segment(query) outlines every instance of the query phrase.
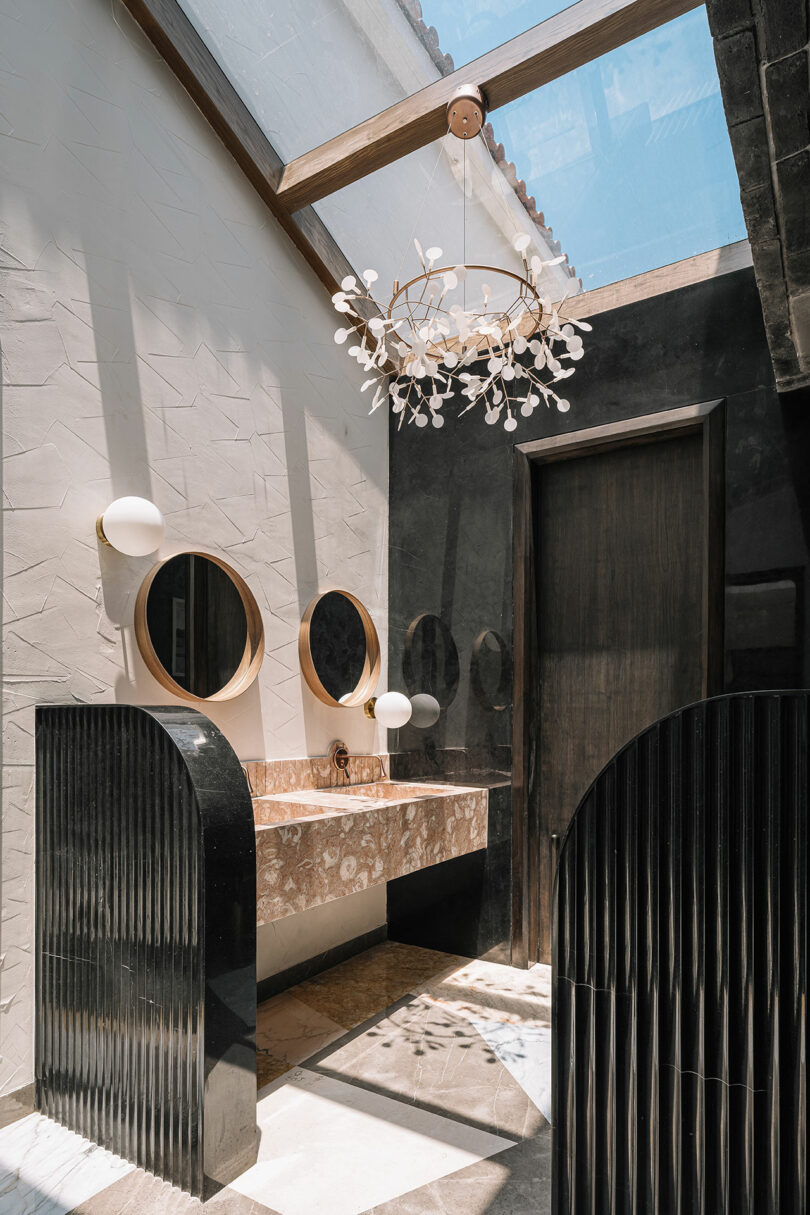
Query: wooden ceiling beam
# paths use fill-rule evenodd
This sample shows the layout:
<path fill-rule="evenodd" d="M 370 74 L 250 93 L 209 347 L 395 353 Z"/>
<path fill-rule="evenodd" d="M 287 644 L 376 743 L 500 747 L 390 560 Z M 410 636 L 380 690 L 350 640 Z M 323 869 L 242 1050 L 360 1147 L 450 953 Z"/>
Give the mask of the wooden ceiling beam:
<path fill-rule="evenodd" d="M 283 166 L 276 198 L 290 211 L 309 205 L 426 145 L 447 133 L 446 107 L 459 85 L 473 83 L 483 89 L 490 112 L 700 6 L 699 0 L 579 0 L 570 7 L 447 76 Z"/>
<path fill-rule="evenodd" d="M 565 301 L 564 316 L 584 319 L 608 311 L 645 300 L 752 266 L 752 252 L 747 238 L 619 281 L 572 296 Z"/>

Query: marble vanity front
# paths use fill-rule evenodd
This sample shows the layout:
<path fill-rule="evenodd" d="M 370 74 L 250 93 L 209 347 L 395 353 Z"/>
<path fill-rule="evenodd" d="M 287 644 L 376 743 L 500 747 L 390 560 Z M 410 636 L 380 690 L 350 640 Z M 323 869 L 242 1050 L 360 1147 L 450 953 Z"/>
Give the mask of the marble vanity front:
<path fill-rule="evenodd" d="M 257 922 L 261 925 L 487 846 L 488 790 L 449 784 L 383 781 L 305 789 L 294 787 L 253 797 L 257 856 Z"/>

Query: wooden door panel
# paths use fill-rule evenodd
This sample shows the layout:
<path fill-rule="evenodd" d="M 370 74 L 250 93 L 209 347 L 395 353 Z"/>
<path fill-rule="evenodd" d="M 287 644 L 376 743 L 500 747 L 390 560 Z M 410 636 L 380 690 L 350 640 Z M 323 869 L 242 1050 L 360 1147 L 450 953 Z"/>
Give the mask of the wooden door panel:
<path fill-rule="evenodd" d="M 537 465 L 537 588 L 540 694 L 538 809 L 540 832 L 540 957 L 550 949 L 551 836 L 563 834 L 580 799 L 606 762 L 625 743 L 664 714 L 701 697 L 706 643 L 703 635 L 705 502 L 702 435 L 692 433 Z"/>

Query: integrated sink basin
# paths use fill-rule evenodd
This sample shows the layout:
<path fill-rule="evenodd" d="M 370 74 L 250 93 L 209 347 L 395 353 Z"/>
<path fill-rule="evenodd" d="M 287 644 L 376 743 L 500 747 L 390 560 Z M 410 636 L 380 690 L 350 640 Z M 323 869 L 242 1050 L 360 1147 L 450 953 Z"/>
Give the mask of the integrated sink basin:
<path fill-rule="evenodd" d="M 447 785 L 379 781 L 370 783 L 271 795 L 254 799 L 254 817 L 257 824 L 270 825 L 295 819 L 376 809 L 389 802 L 411 802 L 428 798 L 442 797 L 459 791 L 458 787 Z"/>
<path fill-rule="evenodd" d="M 370 783 L 273 794 L 253 798 L 256 827 L 258 924 L 266 923 L 487 846 L 487 789 L 432 783 L 378 781 Z"/>

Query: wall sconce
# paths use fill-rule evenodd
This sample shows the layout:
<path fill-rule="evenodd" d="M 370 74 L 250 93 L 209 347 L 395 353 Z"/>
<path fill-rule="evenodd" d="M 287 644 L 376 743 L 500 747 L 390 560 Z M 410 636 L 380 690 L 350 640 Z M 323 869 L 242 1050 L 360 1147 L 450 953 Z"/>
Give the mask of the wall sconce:
<path fill-rule="evenodd" d="M 128 556 L 144 556 L 157 550 L 163 540 L 165 529 L 163 516 L 155 504 L 146 499 L 135 496 L 126 496 L 115 500 L 96 520 L 96 533 L 101 542 Z"/>
<path fill-rule="evenodd" d="M 431 728 L 440 718 L 441 708 L 438 700 L 433 696 L 426 693 L 420 693 L 411 697 L 412 714 L 410 720 L 412 726 L 421 729 Z"/>
<path fill-rule="evenodd" d="M 395 729 L 404 725 L 411 719 L 412 711 L 412 705 L 408 698 L 402 693 L 389 691 L 376 698 L 371 698 L 365 705 L 366 716 L 376 720 L 386 729 Z"/>

